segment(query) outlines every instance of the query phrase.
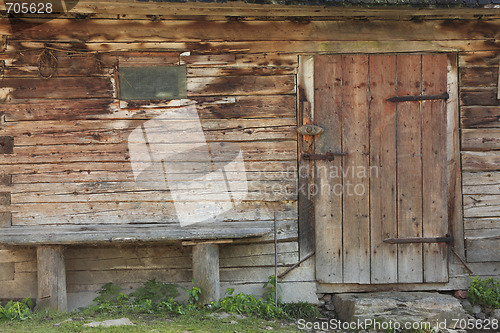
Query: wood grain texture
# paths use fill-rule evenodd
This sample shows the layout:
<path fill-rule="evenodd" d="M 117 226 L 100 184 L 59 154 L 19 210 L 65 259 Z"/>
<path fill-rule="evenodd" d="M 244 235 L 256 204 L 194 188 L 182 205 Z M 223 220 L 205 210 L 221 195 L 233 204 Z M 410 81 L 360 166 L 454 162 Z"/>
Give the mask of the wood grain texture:
<path fill-rule="evenodd" d="M 302 153 L 314 153 L 314 147 L 315 137 L 308 135 L 302 135 L 298 132 L 298 161 L 299 169 L 307 172 L 298 172 L 298 185 L 299 191 L 298 195 L 299 213 L 299 229 L 300 257 L 304 258 L 315 250 L 316 245 L 315 234 L 314 198 L 311 194 L 310 189 L 315 184 L 314 175 L 314 162 L 302 159 Z M 312 56 L 300 56 L 297 80 L 297 126 L 313 124 L 314 116 L 314 64 L 315 58 Z"/>
<path fill-rule="evenodd" d="M 497 99 L 497 89 L 494 87 L 485 87 L 487 88 L 479 87 L 470 88 L 466 87 L 462 87 L 460 95 L 461 101 L 461 105 L 468 106 L 500 106 L 500 100 Z"/>
<path fill-rule="evenodd" d="M 436 101 L 422 101 L 422 200 L 422 217 L 423 237 L 439 237 L 448 234 L 448 185 L 446 181 L 447 175 L 447 153 L 446 149 L 447 137 L 447 128 L 446 102 L 441 99 Z M 422 55 L 422 94 L 427 95 L 438 95 L 447 92 L 447 54 L 438 54 L 436 55 Z M 423 244 L 423 260 L 424 282 L 448 282 L 448 247 L 446 243 L 436 244 Z"/>
<path fill-rule="evenodd" d="M 498 258 L 500 257 L 500 229 L 487 229 L 483 230 L 468 230 L 465 234 L 467 253 L 467 262 L 498 262 Z"/>
<path fill-rule="evenodd" d="M 479 152 L 465 151 L 461 153 L 462 157 L 462 169 L 464 172 L 475 171 L 496 171 L 500 170 L 500 152 L 496 151 Z"/>
<path fill-rule="evenodd" d="M 460 159 L 460 117 L 459 94 L 458 73 L 459 69 L 458 65 L 459 57 L 452 53 L 448 55 L 447 78 L 447 88 L 449 96 L 446 109 L 447 115 L 447 169 L 448 197 L 448 223 L 451 234 L 454 239 L 453 247 L 456 252 L 461 258 L 465 258 L 465 248 L 463 236 L 464 230 L 463 222 L 462 179 L 462 173 Z"/>
<path fill-rule="evenodd" d="M 20 99 L 43 98 L 51 99 L 82 98 L 92 97 L 95 98 L 113 98 L 113 93 L 112 84 L 110 78 L 90 77 L 83 77 L 79 78 L 71 77 L 62 77 L 60 78 L 45 79 L 39 78 L 7 78 L 2 81 L 2 86 L 13 89 L 11 96 L 12 99 Z"/>
<path fill-rule="evenodd" d="M 500 127 L 500 106 L 493 106 L 489 107 L 481 106 L 462 106 L 461 109 L 461 128 L 476 128 L 481 127 L 490 128 L 488 127 L 496 128 Z"/>
<path fill-rule="evenodd" d="M 32 227 L 12 227 L 5 230 L 0 236 L 0 242 L 4 244 L 21 245 L 71 244 L 104 244 L 112 242 L 117 243 L 168 242 L 173 242 L 183 240 L 201 240 L 258 237 L 270 232 L 270 228 L 264 227 L 241 227 L 240 225 L 227 223 L 219 224 L 214 223 L 207 227 L 184 228 L 177 224 L 165 224 L 161 226 L 155 224 L 129 225 L 125 224 L 108 226 L 102 225 L 80 226 L 75 225 L 49 228 L 44 226 Z"/>
<path fill-rule="evenodd" d="M 481 151 L 485 151 L 500 150 L 500 129 L 464 129 L 460 132 L 462 133 L 461 140 L 462 145 L 462 150 Z"/>
<path fill-rule="evenodd" d="M 45 245 L 37 247 L 37 266 L 38 286 L 37 309 L 52 309 L 63 312 L 67 310 L 66 277 L 66 273 L 64 257 L 64 246 Z"/>
<path fill-rule="evenodd" d="M 370 213 L 371 257 L 371 283 L 375 284 L 384 283 L 396 283 L 398 278 L 397 265 L 397 246 L 383 242 L 384 239 L 397 237 L 397 233 L 396 164 L 396 104 L 385 100 L 388 98 L 397 95 L 396 86 L 396 56 L 381 56 L 370 56 L 370 93 L 371 97 L 370 108 L 370 168 L 375 167 L 376 172 L 370 176 Z"/>
<path fill-rule="evenodd" d="M 466 87 L 496 87 L 498 83 L 498 66 L 491 66 L 489 67 L 466 67 L 461 69 L 460 74 L 460 81 L 461 86 Z"/>
<path fill-rule="evenodd" d="M 499 217 L 500 199 L 500 195 L 484 194 L 468 194 L 464 195 L 463 202 L 464 217 L 468 218 L 485 217 Z"/>
<path fill-rule="evenodd" d="M 202 244 L 198 245 L 195 245 L 193 249 L 193 283 L 201 288 L 201 295 L 199 301 L 201 305 L 211 304 L 211 302 L 217 302 L 220 298 L 220 287 L 219 264 L 219 245 L 215 244 Z"/>
<path fill-rule="evenodd" d="M 342 233 L 343 221 L 342 194 L 338 189 L 342 184 L 342 177 L 330 177 L 330 168 L 341 168 L 342 160 L 338 158 L 333 161 L 315 161 L 315 178 L 318 191 L 314 203 L 314 207 L 316 238 L 316 277 L 318 281 L 326 283 L 338 283 L 343 281 L 343 244 Z M 315 56 L 314 69 L 314 120 L 325 129 L 324 133 L 315 140 L 315 153 L 325 153 L 329 151 L 342 151 L 342 108 L 341 99 L 342 65 L 342 56 Z"/>
<path fill-rule="evenodd" d="M 497 31 L 500 24 L 497 20 L 487 21 L 458 20 L 414 21 L 378 20 L 367 20 L 311 21 L 304 24 L 286 21 L 206 21 L 202 22 L 190 20 L 177 21 L 101 20 L 76 20 L 58 19 L 40 25 L 35 29 L 27 29 L 26 23 L 21 20 L 10 20 L 10 25 L 16 27 L 11 31 L 8 24 L 0 24 L 0 34 L 9 35 L 12 39 L 27 40 L 80 41 L 89 40 L 95 42 L 107 42 L 111 40 L 134 42 L 138 40 L 145 41 L 173 41 L 177 40 L 194 41 L 208 41 L 213 40 L 242 41 L 277 41 L 290 40 L 294 41 L 321 40 L 354 40 L 359 39 L 359 33 L 370 31 L 363 37 L 369 40 L 436 40 L 465 39 L 496 39 L 500 37 Z M 411 33 L 417 28 L 419 32 L 418 36 Z"/>
<path fill-rule="evenodd" d="M 348 283 L 370 283 L 370 235 L 369 178 L 364 175 L 360 177 L 353 170 L 369 170 L 369 125 L 367 121 L 369 112 L 368 77 L 369 72 L 368 63 L 368 56 L 342 56 L 342 152 L 346 153 L 343 159 L 343 170 L 351 170 L 343 176 L 344 187 L 343 198 L 343 249 L 344 271 L 343 282 Z"/>
<path fill-rule="evenodd" d="M 114 100 L 89 98 L 72 100 L 65 99 L 51 100 L 38 99 L 22 100 L 16 103 L 5 104 L 1 107 L 7 122 L 24 121 L 46 121 L 55 120 L 59 121 L 70 120 L 97 120 L 101 119 L 114 120 L 150 119 L 160 115 L 165 112 L 176 108 L 183 101 L 175 100 L 162 107 L 151 107 L 150 102 L 137 105 L 131 102 L 124 104 Z M 223 97 L 197 97 L 192 100 L 197 103 L 197 108 L 200 119 L 227 119 L 244 118 L 251 119 L 256 118 L 295 117 L 295 98 L 291 95 L 273 95 L 271 96 L 245 96 Z"/>
<path fill-rule="evenodd" d="M 421 110 L 418 102 L 398 103 L 397 110 L 397 159 L 398 223 L 398 237 L 420 237 L 422 233 L 422 179 L 421 144 Z M 422 244 L 398 244 L 398 281 L 402 283 L 423 282 L 422 251 Z M 421 91 L 421 56 L 413 55 L 400 55 L 397 59 L 398 95 L 419 95 Z"/>

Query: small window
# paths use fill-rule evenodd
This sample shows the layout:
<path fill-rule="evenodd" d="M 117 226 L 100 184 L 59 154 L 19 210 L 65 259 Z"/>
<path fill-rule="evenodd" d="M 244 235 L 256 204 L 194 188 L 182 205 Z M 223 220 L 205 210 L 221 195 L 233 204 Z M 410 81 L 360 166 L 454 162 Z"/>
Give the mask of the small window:
<path fill-rule="evenodd" d="M 186 97 L 186 66 L 155 66 L 151 67 L 119 67 L 119 89 L 120 99 L 125 100 L 158 100 L 182 98 Z"/>

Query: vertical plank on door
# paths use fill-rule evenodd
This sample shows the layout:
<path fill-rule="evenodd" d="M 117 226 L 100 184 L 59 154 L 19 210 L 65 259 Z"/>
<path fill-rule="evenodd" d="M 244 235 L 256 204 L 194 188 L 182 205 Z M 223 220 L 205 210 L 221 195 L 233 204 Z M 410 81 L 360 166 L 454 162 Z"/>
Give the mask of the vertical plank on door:
<path fill-rule="evenodd" d="M 343 193 L 343 231 L 344 283 L 370 283 L 370 254 L 369 195 L 369 136 L 368 117 L 369 113 L 368 94 L 368 85 L 369 59 L 367 55 L 342 56 L 342 145 L 345 153 L 343 167 L 344 180 Z"/>
<path fill-rule="evenodd" d="M 333 161 L 323 161 L 319 160 L 315 162 L 316 170 L 316 185 L 315 215 L 316 223 L 316 277 L 319 282 L 330 283 L 341 283 L 343 278 L 342 271 L 342 176 L 335 177 L 334 171 L 342 168 L 342 158 L 337 158 Z M 317 137 L 315 144 L 315 153 L 325 153 L 331 150 L 342 151 L 341 138 L 341 90 L 342 80 L 341 57 L 337 56 L 324 55 L 315 57 L 314 70 L 315 75 L 314 80 L 315 91 L 314 96 L 315 103 L 314 108 L 314 121 L 324 129 L 324 133 Z"/>
<path fill-rule="evenodd" d="M 315 233 L 314 210 L 313 199 L 308 189 L 310 185 L 314 183 L 313 175 L 314 173 L 314 162 L 301 159 L 301 153 L 314 153 L 314 136 L 298 135 L 299 161 L 299 171 L 298 175 L 299 189 L 298 207 L 299 219 L 299 255 L 301 259 L 313 252 L 315 248 Z M 312 124 L 313 117 L 312 113 L 314 105 L 314 56 L 299 56 L 298 84 L 298 102 L 297 106 L 298 116 L 298 126 Z"/>
<path fill-rule="evenodd" d="M 385 100 L 397 95 L 396 86 L 396 55 L 371 55 L 370 60 L 370 93 L 371 97 L 370 110 L 370 218 L 371 240 L 371 284 L 390 283 L 396 283 L 398 274 L 397 265 L 397 246 L 383 242 L 384 239 L 397 237 L 396 176 L 396 104 Z"/>
<path fill-rule="evenodd" d="M 399 102 L 397 106 L 397 181 L 398 203 L 398 238 L 413 237 L 421 237 L 422 233 L 422 176 L 421 153 L 421 110 L 419 102 Z M 419 95 L 421 91 L 421 55 L 397 55 L 397 88 L 399 96 L 410 95 Z M 416 283 L 423 282 L 422 249 L 422 244 L 398 244 L 398 283 Z"/>
<path fill-rule="evenodd" d="M 422 101 L 422 181 L 423 195 L 423 237 L 435 237 L 445 235 L 448 231 L 447 217 L 446 148 L 446 102 L 442 100 Z M 447 89 L 447 56 L 443 53 L 433 55 L 424 55 L 422 59 L 422 87 L 424 95 L 436 95 L 445 93 Z M 444 242 L 436 244 L 423 244 L 424 276 L 424 282 L 448 282 L 447 246 Z"/>

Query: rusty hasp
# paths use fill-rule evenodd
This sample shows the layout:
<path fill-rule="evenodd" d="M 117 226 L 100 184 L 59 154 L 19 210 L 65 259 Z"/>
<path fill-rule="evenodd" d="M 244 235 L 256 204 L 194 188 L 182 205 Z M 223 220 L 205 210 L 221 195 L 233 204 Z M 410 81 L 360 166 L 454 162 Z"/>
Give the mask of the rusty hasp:
<path fill-rule="evenodd" d="M 344 153 L 338 153 L 328 152 L 324 154 L 306 153 L 304 153 L 301 155 L 302 159 L 307 160 L 324 160 L 333 161 L 336 155 L 337 156 L 343 156 L 346 154 Z"/>
<path fill-rule="evenodd" d="M 447 92 L 439 95 L 415 95 L 399 96 L 395 96 L 387 99 L 387 101 L 394 102 L 416 101 L 433 100 L 446 100 L 449 98 L 449 94 Z"/>
<path fill-rule="evenodd" d="M 418 243 L 446 243 L 450 244 L 451 243 L 453 239 L 450 235 L 447 235 L 443 237 L 418 237 L 396 238 L 390 238 L 384 239 L 384 243 L 397 244 Z"/>

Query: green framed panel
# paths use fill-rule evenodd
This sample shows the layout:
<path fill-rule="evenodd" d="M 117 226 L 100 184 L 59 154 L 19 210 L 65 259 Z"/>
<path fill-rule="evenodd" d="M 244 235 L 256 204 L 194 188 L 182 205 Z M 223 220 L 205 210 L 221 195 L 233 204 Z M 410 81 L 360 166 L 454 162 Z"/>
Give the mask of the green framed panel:
<path fill-rule="evenodd" d="M 158 66 L 154 67 L 119 67 L 119 89 L 120 99 L 125 100 L 159 100 L 183 98 L 187 97 L 186 80 L 186 66 Z"/>

